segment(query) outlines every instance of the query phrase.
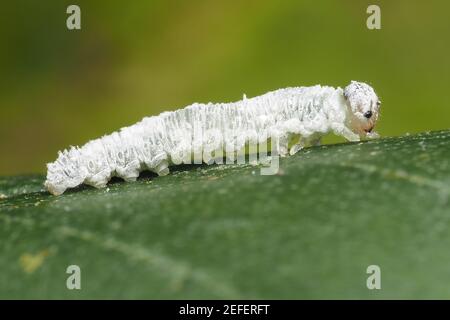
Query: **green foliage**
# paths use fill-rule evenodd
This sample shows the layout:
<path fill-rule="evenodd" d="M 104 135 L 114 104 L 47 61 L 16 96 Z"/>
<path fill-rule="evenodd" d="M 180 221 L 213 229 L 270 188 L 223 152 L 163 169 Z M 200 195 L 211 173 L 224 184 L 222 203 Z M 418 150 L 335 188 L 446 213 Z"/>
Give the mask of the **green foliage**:
<path fill-rule="evenodd" d="M 366 81 L 374 87 L 383 104 L 381 120 L 375 129 L 384 137 L 447 128 L 450 110 L 446 93 L 450 85 L 450 43 L 448 39 L 450 27 L 450 1 L 440 0 L 417 1 L 405 0 L 340 0 L 302 1 L 296 0 L 210 1 L 200 0 L 178 1 L 157 0 L 113 1 L 76 0 L 81 9 L 82 30 L 70 31 L 66 29 L 66 9 L 73 1 L 49 0 L 45 1 L 20 0 L 2 2 L 0 26 L 0 63 L 0 150 L 9 150 L 1 154 L 0 175 L 13 175 L 27 173 L 45 173 L 45 163 L 54 161 L 58 151 L 72 145 L 81 145 L 92 139 L 161 112 L 181 108 L 195 102 L 226 102 L 239 100 L 245 92 L 248 98 L 287 86 L 307 86 L 319 84 L 344 87 L 352 80 Z M 368 5 L 380 5 L 382 29 L 368 30 L 366 24 Z"/>
<path fill-rule="evenodd" d="M 450 130 L 404 137 L 383 139 L 368 142 L 321 146 L 305 149 L 294 156 L 282 159 L 279 175 L 259 176 L 259 167 L 245 166 L 186 166 L 165 177 L 144 177 L 135 183 L 112 182 L 107 189 L 99 190 L 83 187 L 55 198 L 42 190 L 43 176 L 0 178 L 0 240 L 2 251 L 0 258 L 0 298 L 449 298 L 450 288 L 446 280 L 450 277 L 450 234 L 448 230 L 450 222 L 449 198 L 450 190 Z M 373 264 L 381 266 L 382 290 L 366 289 L 366 267 Z M 81 266 L 81 290 L 66 290 L 66 267 L 73 264 Z"/>

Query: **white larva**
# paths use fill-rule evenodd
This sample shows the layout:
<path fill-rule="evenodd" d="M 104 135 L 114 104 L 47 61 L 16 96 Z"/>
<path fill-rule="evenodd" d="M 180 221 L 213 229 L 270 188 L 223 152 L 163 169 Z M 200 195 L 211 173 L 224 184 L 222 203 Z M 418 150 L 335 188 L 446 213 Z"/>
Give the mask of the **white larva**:
<path fill-rule="evenodd" d="M 268 138 L 286 142 L 294 136 L 300 137 L 290 149 L 281 147 L 277 152 L 282 156 L 294 153 L 306 146 L 318 143 L 323 135 L 331 132 L 352 141 L 357 141 L 361 138 L 372 138 L 378 136 L 372 130 L 378 118 L 380 105 L 380 101 L 371 86 L 361 82 L 352 81 L 345 89 L 324 86 L 300 87 L 281 89 L 256 97 L 230 103 L 206 104 L 195 103 L 183 109 L 146 118 L 134 125 L 124 128 L 117 132 L 89 142 L 80 148 L 74 147 L 59 153 L 58 160 L 47 165 L 48 169 L 45 186 L 53 195 L 59 195 L 69 188 L 73 188 L 83 183 L 99 188 L 106 186 L 111 177 L 118 176 L 127 181 L 135 180 L 141 171 L 149 170 L 161 175 L 169 174 L 169 165 L 191 162 L 192 158 L 210 163 L 215 150 L 225 150 L 226 154 L 237 152 L 250 143 L 267 142 Z"/>

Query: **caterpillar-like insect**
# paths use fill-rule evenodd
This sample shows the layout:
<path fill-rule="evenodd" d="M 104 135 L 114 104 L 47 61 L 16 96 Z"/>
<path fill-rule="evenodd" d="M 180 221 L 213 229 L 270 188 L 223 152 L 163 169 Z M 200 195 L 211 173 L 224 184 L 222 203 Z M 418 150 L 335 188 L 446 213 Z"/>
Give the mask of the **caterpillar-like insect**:
<path fill-rule="evenodd" d="M 50 193 L 59 195 L 69 188 L 73 188 L 83 183 L 99 188 L 106 186 L 111 177 L 118 176 L 127 181 L 135 181 L 141 171 L 150 170 L 159 175 L 169 174 L 169 166 L 184 163 L 191 163 L 193 157 L 209 164 L 214 157 L 215 151 L 225 151 L 227 155 L 234 154 L 250 143 L 270 142 L 278 147 L 277 152 L 282 156 L 295 153 L 303 147 L 319 143 L 321 137 L 331 132 L 352 141 L 358 141 L 362 138 L 373 138 L 379 136 L 372 130 L 379 116 L 380 101 L 372 87 L 365 83 L 353 81 L 344 89 L 325 86 L 299 87 L 280 89 L 252 98 L 230 103 L 206 104 L 195 103 L 182 109 L 171 112 L 164 112 L 157 116 L 147 117 L 135 124 L 103 137 L 89 142 L 80 148 L 72 147 L 59 153 L 56 161 L 47 165 L 48 169 L 45 186 Z M 289 149 L 287 141 L 291 141 L 294 136 L 298 139 Z"/>

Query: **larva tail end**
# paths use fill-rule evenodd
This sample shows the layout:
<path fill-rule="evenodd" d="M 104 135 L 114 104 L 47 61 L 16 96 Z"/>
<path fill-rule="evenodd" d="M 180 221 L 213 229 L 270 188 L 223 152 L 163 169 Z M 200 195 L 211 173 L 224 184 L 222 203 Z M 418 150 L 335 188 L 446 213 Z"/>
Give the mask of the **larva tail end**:
<path fill-rule="evenodd" d="M 64 193 L 66 189 L 67 188 L 62 187 L 52 183 L 47 180 L 44 184 L 45 187 L 52 195 L 57 196 L 58 196 Z"/>
<path fill-rule="evenodd" d="M 65 192 L 66 189 L 75 187 L 83 183 L 86 176 L 83 169 L 78 162 L 79 152 L 76 148 L 72 148 L 69 150 L 65 150 L 59 153 L 58 159 L 55 162 L 47 164 L 47 176 L 44 185 L 49 192 L 54 195 L 60 195 Z"/>

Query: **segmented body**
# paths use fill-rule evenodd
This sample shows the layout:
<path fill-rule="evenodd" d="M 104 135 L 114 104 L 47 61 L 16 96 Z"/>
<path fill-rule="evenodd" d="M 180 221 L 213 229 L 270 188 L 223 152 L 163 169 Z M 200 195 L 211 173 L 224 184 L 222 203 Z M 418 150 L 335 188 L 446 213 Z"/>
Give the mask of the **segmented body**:
<path fill-rule="evenodd" d="M 291 149 L 292 154 L 302 147 L 318 140 L 322 136 L 332 131 L 349 139 L 350 132 L 345 126 L 349 111 L 341 88 L 335 88 L 324 86 L 315 86 L 280 89 L 260 96 L 231 103 L 205 104 L 195 103 L 185 108 L 170 112 L 165 112 L 157 116 L 148 117 L 133 125 L 111 134 L 89 142 L 80 148 L 74 147 L 59 153 L 58 159 L 49 165 L 46 186 L 50 192 L 57 195 L 62 193 L 68 188 L 72 188 L 83 183 L 97 187 L 104 187 L 113 175 L 129 181 L 135 180 L 143 170 L 149 170 L 161 175 L 169 174 L 169 166 L 184 163 L 191 163 L 194 158 L 210 164 L 216 150 L 224 150 L 226 154 L 238 152 L 249 143 L 262 143 L 270 138 L 279 146 L 278 153 L 285 156 L 288 152 L 287 142 L 292 135 L 297 135 L 302 138 Z"/>

